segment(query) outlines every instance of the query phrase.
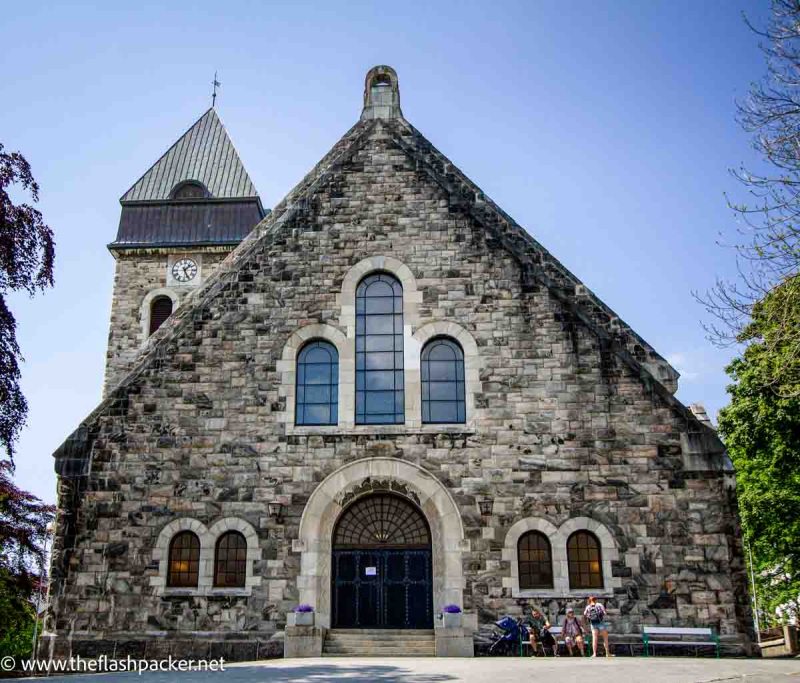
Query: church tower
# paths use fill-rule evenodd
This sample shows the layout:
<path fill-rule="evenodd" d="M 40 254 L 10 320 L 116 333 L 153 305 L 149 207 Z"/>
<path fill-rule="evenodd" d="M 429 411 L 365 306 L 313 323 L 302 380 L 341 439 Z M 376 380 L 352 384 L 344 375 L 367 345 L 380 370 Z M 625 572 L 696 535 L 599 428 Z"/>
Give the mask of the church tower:
<path fill-rule="evenodd" d="M 212 106 L 136 181 L 120 200 L 122 211 L 116 239 L 108 246 L 116 262 L 104 388 L 104 395 L 122 378 L 149 338 L 194 289 L 210 276 L 216 267 L 265 215 L 259 196 L 216 110 Z"/>

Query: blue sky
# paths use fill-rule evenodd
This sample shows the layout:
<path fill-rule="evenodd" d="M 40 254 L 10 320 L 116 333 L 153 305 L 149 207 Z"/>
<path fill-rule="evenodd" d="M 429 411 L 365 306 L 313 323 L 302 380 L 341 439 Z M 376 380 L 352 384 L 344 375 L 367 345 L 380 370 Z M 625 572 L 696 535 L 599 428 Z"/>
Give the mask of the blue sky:
<path fill-rule="evenodd" d="M 57 238 L 56 287 L 44 296 L 12 298 L 24 354 L 23 387 L 30 403 L 29 424 L 21 438 L 17 460 L 17 482 L 48 501 L 56 499 L 51 453 L 100 400 L 114 263 L 105 246 L 114 238 L 119 217 L 119 197 L 209 105 L 212 75 L 218 69 L 222 87 L 217 107 L 266 206 L 274 206 L 329 149 L 359 116 L 364 73 L 375 64 L 388 63 L 398 70 L 404 116 L 683 373 L 679 398 L 705 403 L 713 416 L 726 403 L 724 368 L 733 351 L 715 349 L 705 339 L 700 323 L 705 314 L 690 294 L 734 273 L 733 254 L 716 244 L 719 232 L 731 234 L 736 225 L 722 193 L 742 194 L 727 169 L 755 161 L 747 137 L 734 122 L 734 103 L 765 70 L 756 37 L 743 24 L 742 11 L 758 22 L 766 16 L 766 1 L 724 0 L 339 3 L 197 2 L 10 3 L 0 22 L 0 69 L 4 104 L 0 111 L 0 143 L 27 156 L 41 187 L 41 207 Z"/>

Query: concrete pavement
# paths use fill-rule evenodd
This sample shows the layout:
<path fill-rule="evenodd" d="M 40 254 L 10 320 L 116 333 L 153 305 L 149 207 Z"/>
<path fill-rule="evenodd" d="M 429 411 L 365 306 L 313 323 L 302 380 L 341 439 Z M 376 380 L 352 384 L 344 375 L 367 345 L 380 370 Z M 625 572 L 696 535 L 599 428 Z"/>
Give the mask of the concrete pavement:
<path fill-rule="evenodd" d="M 624 681 L 655 683 L 716 683 L 741 681 L 748 683 L 800 683 L 800 660 L 783 660 L 684 658 L 623 658 L 573 659 L 563 657 L 555 659 L 546 658 L 401 658 L 385 659 L 337 658 L 290 660 L 285 659 L 225 665 L 225 672 L 121 674 L 74 675 L 47 679 L 67 683 L 95 683 L 99 681 L 139 681 L 143 683 L 321 683 L 328 681 L 344 681 L 351 683 L 463 683 L 544 681 L 554 683 L 579 681 L 589 683 L 617 683 Z"/>

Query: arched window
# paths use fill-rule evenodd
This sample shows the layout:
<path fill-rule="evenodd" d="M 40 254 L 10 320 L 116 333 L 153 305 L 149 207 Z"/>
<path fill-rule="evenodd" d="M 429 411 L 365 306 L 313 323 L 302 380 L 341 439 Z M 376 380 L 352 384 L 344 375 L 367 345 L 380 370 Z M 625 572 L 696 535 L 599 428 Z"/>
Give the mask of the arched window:
<path fill-rule="evenodd" d="M 522 535 L 518 542 L 518 549 L 519 589 L 553 589 L 553 573 L 551 547 L 548 539 L 543 533 L 536 531 L 531 531 Z"/>
<path fill-rule="evenodd" d="M 368 276 L 361 281 L 356 291 L 356 424 L 404 424 L 403 331 L 403 308 L 402 287 L 399 281 L 387 273 L 377 273 Z"/>
<path fill-rule="evenodd" d="M 301 350 L 297 358 L 296 399 L 295 421 L 297 425 L 334 425 L 338 423 L 338 354 L 336 348 L 329 342 L 318 340 L 306 344 Z"/>
<path fill-rule="evenodd" d="M 197 199 L 206 197 L 206 192 L 204 188 L 200 183 L 194 182 L 186 182 L 181 184 L 173 190 L 172 199 Z"/>
<path fill-rule="evenodd" d="M 196 534 L 190 531 L 182 531 L 174 536 L 170 543 L 169 550 L 168 574 L 167 587 L 196 588 L 198 584 L 200 547 L 200 542 Z"/>
<path fill-rule="evenodd" d="M 149 335 L 152 335 L 166 320 L 172 313 L 173 304 L 171 298 L 167 296 L 161 295 L 153 299 L 150 306 L 150 316 Z"/>
<path fill-rule="evenodd" d="M 595 535 L 587 531 L 576 531 L 568 538 L 567 547 L 569 574 L 570 589 L 590 589 L 603 588 L 603 582 L 600 543 Z"/>
<path fill-rule="evenodd" d="M 465 407 L 464 360 L 462 349 L 458 344 L 448 338 L 435 338 L 423 348 L 421 357 L 422 405 L 422 423 L 462 423 L 466 422 Z"/>
<path fill-rule="evenodd" d="M 397 547 L 410 547 L 423 548 L 430 547 L 431 539 L 427 522 L 421 511 L 409 501 L 399 496 L 388 494 L 375 494 L 358 499 L 343 512 L 337 523 L 333 539 L 334 550 Z"/>
<path fill-rule="evenodd" d="M 215 554 L 214 587 L 229 588 L 245 587 L 247 544 L 243 535 L 237 531 L 228 531 L 220 536 L 216 544 Z"/>

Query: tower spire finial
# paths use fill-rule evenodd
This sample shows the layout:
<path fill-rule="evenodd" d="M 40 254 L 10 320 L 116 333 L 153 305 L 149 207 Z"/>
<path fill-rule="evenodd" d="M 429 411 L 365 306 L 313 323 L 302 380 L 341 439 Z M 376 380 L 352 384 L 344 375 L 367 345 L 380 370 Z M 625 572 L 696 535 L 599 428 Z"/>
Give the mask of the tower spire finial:
<path fill-rule="evenodd" d="M 364 101 L 364 106 L 361 117 L 363 119 L 388 118 L 402 118 L 402 112 L 400 108 L 400 100 L 398 78 L 394 69 L 386 65 L 378 65 L 369 70 L 365 78 Z"/>
<path fill-rule="evenodd" d="M 215 69 L 214 77 L 212 83 L 213 88 L 212 97 L 212 108 L 215 107 L 215 103 L 217 95 L 217 88 L 222 85 L 217 79 L 217 72 Z"/>

